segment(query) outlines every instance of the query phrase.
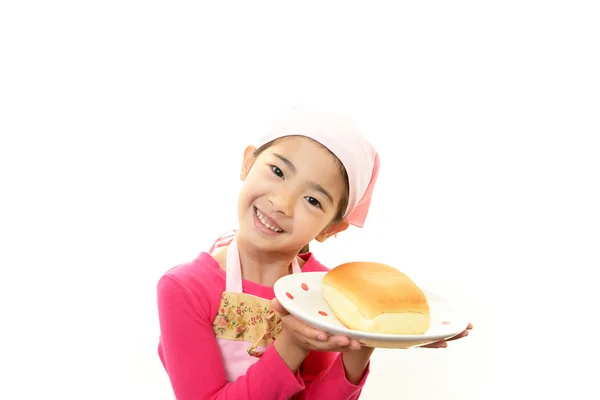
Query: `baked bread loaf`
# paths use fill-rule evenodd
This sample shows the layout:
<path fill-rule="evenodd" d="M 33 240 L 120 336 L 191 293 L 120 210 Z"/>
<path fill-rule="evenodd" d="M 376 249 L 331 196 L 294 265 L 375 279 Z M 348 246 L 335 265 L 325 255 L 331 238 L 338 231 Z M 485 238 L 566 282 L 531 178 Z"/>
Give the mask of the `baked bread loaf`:
<path fill-rule="evenodd" d="M 416 284 L 406 275 L 397 269 L 388 265 L 374 262 L 350 262 L 338 266 L 330 270 L 324 277 L 322 281 L 322 293 L 323 297 L 339 320 L 350 329 L 371 333 L 390 334 L 424 334 L 430 326 L 430 309 L 426 296 Z"/>

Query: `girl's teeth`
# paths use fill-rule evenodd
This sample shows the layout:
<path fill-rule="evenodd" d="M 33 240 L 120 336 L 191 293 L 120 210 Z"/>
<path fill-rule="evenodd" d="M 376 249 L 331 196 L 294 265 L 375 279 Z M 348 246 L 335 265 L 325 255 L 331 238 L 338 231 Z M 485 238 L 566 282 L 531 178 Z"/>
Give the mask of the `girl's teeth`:
<path fill-rule="evenodd" d="M 264 217 L 257 208 L 256 210 L 256 214 L 260 222 L 268 228 L 278 233 L 283 232 L 282 230 L 274 227 L 269 224 Z"/>

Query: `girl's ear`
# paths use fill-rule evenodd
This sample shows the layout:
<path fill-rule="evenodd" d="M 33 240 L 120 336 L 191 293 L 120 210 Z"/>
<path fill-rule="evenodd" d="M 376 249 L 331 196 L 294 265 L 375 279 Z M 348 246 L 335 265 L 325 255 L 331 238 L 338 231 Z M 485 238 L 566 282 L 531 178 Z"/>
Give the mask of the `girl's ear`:
<path fill-rule="evenodd" d="M 256 152 L 256 147 L 250 145 L 245 148 L 244 152 L 242 166 L 240 177 L 240 178 L 243 182 L 246 178 L 255 159 L 254 154 L 255 150 Z"/>
<path fill-rule="evenodd" d="M 345 230 L 349 227 L 349 223 L 345 218 L 340 222 L 331 224 L 315 238 L 318 242 L 323 242 L 329 238 L 329 237 L 334 236 L 341 232 Z"/>

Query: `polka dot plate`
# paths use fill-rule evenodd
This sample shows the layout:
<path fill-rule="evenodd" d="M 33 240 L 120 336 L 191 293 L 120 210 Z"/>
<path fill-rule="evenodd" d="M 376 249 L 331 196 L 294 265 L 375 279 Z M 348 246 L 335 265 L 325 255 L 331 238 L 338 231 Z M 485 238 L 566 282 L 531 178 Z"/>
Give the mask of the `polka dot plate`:
<path fill-rule="evenodd" d="M 351 330 L 338 320 L 335 315 L 322 296 L 321 285 L 325 272 L 308 272 L 297 274 L 290 274 L 278 280 L 274 286 L 275 295 L 279 302 L 289 313 L 302 321 L 331 335 L 344 335 L 359 341 L 365 345 L 371 347 L 404 349 L 421 346 L 452 337 L 466 330 L 469 320 L 463 315 L 444 298 L 423 288 L 422 289 L 426 296 L 430 307 L 431 327 L 423 334 L 394 335 L 386 334 L 380 334 Z"/>

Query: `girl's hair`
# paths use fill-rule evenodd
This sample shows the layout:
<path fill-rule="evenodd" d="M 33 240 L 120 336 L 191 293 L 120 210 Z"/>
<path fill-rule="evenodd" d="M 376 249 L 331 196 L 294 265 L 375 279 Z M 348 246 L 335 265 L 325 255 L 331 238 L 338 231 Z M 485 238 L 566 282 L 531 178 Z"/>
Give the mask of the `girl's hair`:
<path fill-rule="evenodd" d="M 343 196 L 341 200 L 336 214 L 332 222 L 334 223 L 338 223 L 342 221 L 346 210 L 348 205 L 349 195 L 349 180 L 346 169 L 338 158 L 328 149 L 324 146 L 321 146 L 328 150 L 330 154 L 334 157 L 338 166 L 340 174 L 343 178 L 344 183 L 344 187 Z M 287 137 L 281 137 L 266 143 L 255 150 L 254 155 L 255 158 L 264 151 L 278 142 L 286 138 Z M 299 254 L 308 253 L 309 251 L 309 244 L 306 244 L 299 252 Z M 320 144 L 321 143 L 315 142 L 316 143 Z"/>

